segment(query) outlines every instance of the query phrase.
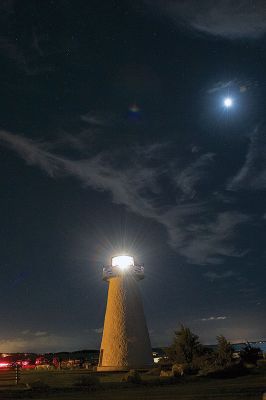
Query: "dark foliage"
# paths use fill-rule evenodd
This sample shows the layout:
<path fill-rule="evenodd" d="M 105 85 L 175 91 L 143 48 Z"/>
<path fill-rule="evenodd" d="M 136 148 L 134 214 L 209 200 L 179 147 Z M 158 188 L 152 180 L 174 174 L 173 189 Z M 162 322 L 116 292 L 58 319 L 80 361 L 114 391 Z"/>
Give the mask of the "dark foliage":
<path fill-rule="evenodd" d="M 186 367 L 186 371 L 190 370 L 191 372 L 196 368 L 197 368 L 196 364 L 198 364 L 199 358 L 205 354 L 205 350 L 201 343 L 199 342 L 199 338 L 196 334 L 192 333 L 190 329 L 182 325 L 181 326 L 179 331 L 175 331 L 175 335 L 173 343 L 168 349 L 167 352 L 169 358 L 173 363 L 184 364 Z"/>
<path fill-rule="evenodd" d="M 223 367 L 227 366 L 231 364 L 233 360 L 233 351 L 234 353 L 233 347 L 229 341 L 222 335 L 218 335 L 220 336 L 217 336 L 217 340 L 218 344 L 217 349 L 215 353 L 216 359 L 216 364 Z"/>
<path fill-rule="evenodd" d="M 122 377 L 122 382 L 126 382 L 131 383 L 138 384 L 142 382 L 141 377 L 137 370 L 132 369 Z"/>
<path fill-rule="evenodd" d="M 257 347 L 252 347 L 248 342 L 242 349 L 240 353 L 240 356 L 243 362 L 249 363 L 252 364 L 257 364 L 257 362 L 261 357 L 262 353 L 261 349 Z"/>
<path fill-rule="evenodd" d="M 221 366 L 209 365 L 209 367 L 204 369 L 200 371 L 199 375 L 211 378 L 216 378 L 225 379 L 234 378 L 245 375 L 249 373 L 248 369 L 240 362 L 236 363 L 233 363 L 226 366 Z"/>

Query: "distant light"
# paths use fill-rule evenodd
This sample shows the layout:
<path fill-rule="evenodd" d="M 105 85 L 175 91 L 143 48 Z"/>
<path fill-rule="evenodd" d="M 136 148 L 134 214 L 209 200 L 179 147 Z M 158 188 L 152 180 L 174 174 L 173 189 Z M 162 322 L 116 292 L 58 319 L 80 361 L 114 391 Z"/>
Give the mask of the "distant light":
<path fill-rule="evenodd" d="M 11 363 L 1 362 L 0 364 L 0 368 L 4 368 L 8 367 L 12 365 Z"/>
<path fill-rule="evenodd" d="M 233 102 L 232 98 L 228 97 L 224 99 L 224 105 L 226 108 L 230 108 L 233 104 Z"/>
<path fill-rule="evenodd" d="M 134 259 L 132 256 L 124 255 L 120 255 L 122 256 L 118 256 L 112 257 L 112 266 L 114 267 L 118 267 L 122 270 L 124 270 L 131 266 L 134 266 Z"/>

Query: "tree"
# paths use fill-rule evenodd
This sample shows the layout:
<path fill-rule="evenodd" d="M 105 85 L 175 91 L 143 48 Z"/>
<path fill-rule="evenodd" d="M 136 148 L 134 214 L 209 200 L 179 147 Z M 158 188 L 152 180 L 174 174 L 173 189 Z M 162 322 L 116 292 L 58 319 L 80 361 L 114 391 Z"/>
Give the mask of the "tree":
<path fill-rule="evenodd" d="M 199 341 L 199 337 L 196 334 L 192 333 L 190 329 L 182 325 L 179 331 L 175 331 L 175 335 L 173 343 L 168 350 L 168 355 L 171 361 L 179 363 L 185 363 L 191 365 L 196 358 L 203 354 L 203 347 Z"/>
<path fill-rule="evenodd" d="M 260 348 L 256 347 L 252 347 L 250 343 L 247 342 L 245 346 L 241 349 L 240 354 L 241 359 L 245 362 L 248 363 L 252 364 L 256 364 L 259 358 L 261 358 L 261 356 L 262 352 Z"/>
<path fill-rule="evenodd" d="M 233 354 L 234 350 L 232 345 L 231 344 L 223 335 L 219 335 L 218 337 L 217 335 L 217 340 L 218 344 L 216 352 L 217 362 L 218 365 L 223 366 L 229 365 L 232 362 L 233 358 Z"/>

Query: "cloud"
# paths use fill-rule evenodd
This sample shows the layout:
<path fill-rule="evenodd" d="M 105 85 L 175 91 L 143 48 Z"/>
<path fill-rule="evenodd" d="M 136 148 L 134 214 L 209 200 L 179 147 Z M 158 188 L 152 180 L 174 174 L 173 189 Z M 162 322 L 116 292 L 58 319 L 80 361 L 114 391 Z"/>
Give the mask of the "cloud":
<path fill-rule="evenodd" d="M 219 273 L 212 271 L 208 271 L 208 272 L 204 274 L 204 276 L 213 281 L 214 280 L 221 280 L 230 278 L 235 276 L 235 273 L 233 271 L 229 270 L 227 271 L 226 271 Z"/>
<path fill-rule="evenodd" d="M 22 337 L 8 338 L 0 338 L 0 347 L 3 352 L 34 352 L 57 351 L 62 351 L 66 349 L 71 349 L 75 350 L 77 341 L 75 337 L 69 337 L 51 334 L 47 335 L 35 336 L 34 335 L 29 338 Z"/>
<path fill-rule="evenodd" d="M 16 6 L 16 1 L 10 0 L 1 0 L 0 6 L 2 34 L 0 37 L 0 53 L 5 56 L 6 59 L 12 62 L 12 67 L 16 66 L 19 71 L 24 73 L 27 75 L 38 75 L 41 73 L 53 72 L 54 68 L 50 63 L 47 52 L 43 50 L 48 48 L 47 41 L 50 40 L 49 33 L 40 35 L 37 34 L 38 28 L 37 26 L 35 31 L 34 23 L 29 22 L 26 28 L 28 28 L 27 40 L 23 40 L 23 36 L 17 34 L 17 21 L 21 20 L 20 9 Z"/>
<path fill-rule="evenodd" d="M 254 80 L 256 79 L 243 80 L 235 79 L 231 79 L 233 80 L 218 81 L 214 83 L 213 84 L 207 91 L 208 95 L 216 94 L 220 92 L 220 94 L 227 95 L 230 93 L 230 95 L 236 95 L 238 96 L 248 91 L 258 87 L 259 86 L 258 81 Z"/>
<path fill-rule="evenodd" d="M 128 157 L 124 158 L 124 149 L 117 149 L 110 152 L 99 153 L 94 156 L 86 156 L 86 141 L 79 157 L 72 158 L 64 156 L 58 147 L 58 143 L 35 141 L 19 135 L 4 131 L 0 131 L 0 142 L 17 153 L 30 165 L 36 165 L 52 177 L 72 176 L 79 180 L 82 184 L 98 191 L 105 191 L 111 193 L 113 202 L 124 206 L 132 212 L 143 217 L 152 219 L 163 226 L 167 231 L 170 245 L 191 263 L 198 264 L 216 264 L 221 263 L 224 257 L 241 257 L 245 253 L 231 245 L 238 227 L 249 221 L 249 217 L 239 212 L 212 210 L 210 199 L 200 200 L 200 187 L 206 180 L 210 181 L 210 170 L 215 158 L 213 153 L 197 154 L 191 152 L 192 161 L 168 157 L 168 147 L 160 144 L 153 144 L 148 146 L 127 148 Z M 121 160 L 118 166 L 117 159 Z"/>
<path fill-rule="evenodd" d="M 234 84 L 235 86 L 235 81 L 231 80 L 229 81 L 219 81 L 214 84 L 212 88 L 207 91 L 210 94 L 214 93 L 221 90 L 226 89 L 230 87 L 231 88 Z"/>
<path fill-rule="evenodd" d="M 248 38 L 255 39 L 263 35 L 266 31 L 266 9 L 264 0 L 256 0 L 252 1 L 248 0 L 203 0 L 199 2 L 198 0 L 144 0 L 151 8 L 159 9 L 161 13 L 165 14 L 175 21 L 174 22 L 181 26 L 190 28 L 200 32 L 231 39 Z"/>
<path fill-rule="evenodd" d="M 38 331 L 33 334 L 36 336 L 46 336 L 49 334 L 45 331 Z"/>
<path fill-rule="evenodd" d="M 13 339 L 0 339 L 0 343 L 1 351 L 4 352 L 22 352 L 27 351 L 27 347 L 28 343 L 25 339 L 21 338 L 15 338 Z"/>
<path fill-rule="evenodd" d="M 190 165 L 179 172 L 176 178 L 176 183 L 179 188 L 182 192 L 186 198 L 193 198 L 197 193 L 197 186 L 203 179 L 207 174 L 209 164 L 213 161 L 215 154 L 213 153 L 207 153 L 200 156 L 192 163 Z"/>
<path fill-rule="evenodd" d="M 93 329 L 94 332 L 98 334 L 102 334 L 103 332 L 103 327 L 99 328 L 97 328 Z"/>
<path fill-rule="evenodd" d="M 210 94 L 223 91 L 224 93 L 225 89 L 229 89 L 230 89 L 231 93 L 243 93 L 250 89 L 258 86 L 258 82 L 255 80 L 249 80 L 241 81 L 237 79 L 226 81 L 221 81 L 215 82 L 211 88 L 207 90 L 207 93 Z M 226 91 L 228 94 L 228 90 Z"/>
<path fill-rule="evenodd" d="M 44 352 L 71 351 L 87 348 L 99 348 L 100 335 L 102 332 L 102 328 L 97 329 L 81 332 L 80 331 L 72 335 L 51 333 L 44 331 L 36 331 L 36 332 L 26 329 L 18 334 L 14 334 L 14 336 L 0 337 L 0 344 L 1 352 L 33 352 L 40 353 Z"/>
<path fill-rule="evenodd" d="M 48 332 L 44 331 L 39 331 L 33 332 L 29 329 L 26 329 L 22 331 L 21 334 L 27 336 L 25 335 L 30 336 L 34 336 L 38 337 L 43 336 L 47 336 L 48 334 Z"/>
<path fill-rule="evenodd" d="M 249 216 L 235 211 L 219 212 L 211 216 L 208 211 L 208 205 L 195 210 L 194 220 L 200 222 L 191 222 L 191 220 L 181 213 L 178 218 L 170 219 L 168 228 L 173 245 L 177 248 L 180 254 L 186 257 L 187 261 L 193 264 L 220 264 L 224 257 L 242 257 L 246 253 L 236 249 L 232 244 L 233 240 L 235 236 L 237 227 L 249 221 Z M 192 217 L 193 209 L 187 216 Z"/>
<path fill-rule="evenodd" d="M 265 135 L 261 128 L 257 128 L 252 134 L 250 138 L 250 142 L 244 163 L 240 169 L 233 178 L 231 178 L 227 186 L 229 190 L 235 191 L 241 189 L 246 189 L 262 190 L 266 189 L 266 140 Z"/>
<path fill-rule="evenodd" d="M 110 125 L 110 117 L 108 118 L 103 118 L 102 116 L 98 115 L 94 115 L 90 113 L 88 113 L 83 115 L 82 114 L 81 119 L 82 121 L 87 123 L 90 125 L 98 127 L 107 126 L 109 123 Z"/>
<path fill-rule="evenodd" d="M 201 318 L 201 321 L 205 322 L 210 321 L 214 321 L 225 320 L 229 317 L 223 316 L 216 316 L 218 317 L 210 316 L 212 317 L 205 318 Z"/>
<path fill-rule="evenodd" d="M 24 330 L 21 332 L 21 334 L 26 335 L 28 335 L 30 332 L 30 330 L 28 329 Z"/>
<path fill-rule="evenodd" d="M 4 37 L 0 37 L 0 52 L 9 60 L 21 71 L 28 75 L 38 75 L 41 73 L 45 73 L 53 71 L 54 67 L 47 62 L 45 62 L 41 55 L 41 49 L 37 47 L 37 40 L 35 34 L 32 40 L 32 45 L 26 52 L 19 44 L 16 38 L 8 36 Z M 35 60 L 39 58 L 40 59 L 37 63 Z"/>

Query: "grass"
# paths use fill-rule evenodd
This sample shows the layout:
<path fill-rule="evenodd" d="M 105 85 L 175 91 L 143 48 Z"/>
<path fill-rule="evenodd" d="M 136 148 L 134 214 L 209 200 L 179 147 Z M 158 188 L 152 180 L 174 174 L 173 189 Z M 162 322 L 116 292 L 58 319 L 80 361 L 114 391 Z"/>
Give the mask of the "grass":
<path fill-rule="evenodd" d="M 231 379 L 216 379 L 193 377 L 189 377 L 170 383 L 166 380 L 162 380 L 158 385 L 158 378 L 143 375 L 143 383 L 137 385 L 125 383 L 121 383 L 122 373 L 104 374 L 97 374 L 101 383 L 97 387 L 85 388 L 76 387 L 75 383 L 82 377 L 92 374 L 87 371 L 31 371 L 23 373 L 20 387 L 0 388 L 0 399 L 25 399 L 29 398 L 41 400 L 110 400 L 114 399 L 119 400 L 187 400 L 241 400 L 262 400 L 262 394 L 266 389 L 266 371 L 257 369 L 249 375 Z M 25 383 L 30 383 L 38 380 L 49 385 L 49 390 L 42 389 L 34 391 L 29 391 L 25 390 Z"/>

